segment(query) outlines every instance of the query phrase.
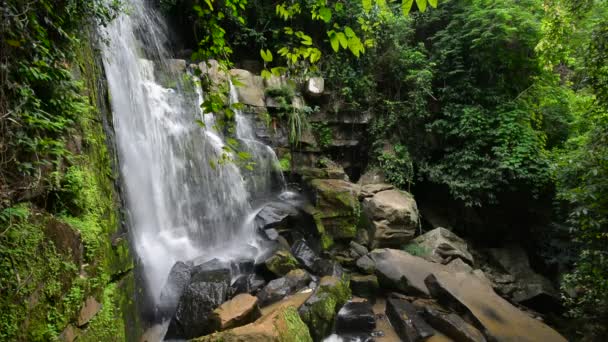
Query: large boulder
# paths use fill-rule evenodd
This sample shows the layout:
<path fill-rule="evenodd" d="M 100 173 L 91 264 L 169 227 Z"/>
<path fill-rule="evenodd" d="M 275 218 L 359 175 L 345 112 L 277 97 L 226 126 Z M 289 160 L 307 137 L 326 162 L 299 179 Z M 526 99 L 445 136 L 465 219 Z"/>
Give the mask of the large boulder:
<path fill-rule="evenodd" d="M 228 285 L 224 282 L 198 282 L 189 284 L 181 297 L 175 314 L 169 326 L 166 338 L 193 338 L 205 335 L 213 332 L 215 325 L 213 322 L 213 310 L 219 306 L 227 299 L 228 291 Z"/>
<path fill-rule="evenodd" d="M 254 75 L 249 71 L 241 69 L 230 69 L 230 75 L 236 78 L 240 84 L 236 88 L 239 102 L 248 105 L 256 107 L 264 107 L 265 105 L 264 83 L 262 77 Z"/>
<path fill-rule="evenodd" d="M 414 237 L 419 227 L 419 215 L 416 203 L 412 195 L 406 192 L 398 190 L 381 191 L 363 200 L 363 209 L 370 223 L 370 244 L 372 248 L 387 247 L 401 247 Z"/>
<path fill-rule="evenodd" d="M 412 303 L 423 311 L 422 315 L 426 321 L 435 329 L 439 331 L 448 337 L 456 341 L 471 342 L 486 342 L 486 340 L 482 333 L 455 313 L 449 311 L 438 305 L 434 302 L 429 300 L 417 300 Z"/>
<path fill-rule="evenodd" d="M 551 328 L 521 311 L 495 293 L 492 288 L 482 281 L 468 273 L 452 273 L 444 271 L 438 271 L 428 276 L 425 282 L 431 294 L 442 303 L 460 312 L 464 312 L 475 320 L 477 326 L 482 327 L 484 333 L 488 340 L 499 341 L 567 341 L 561 335 Z"/>
<path fill-rule="evenodd" d="M 311 297 L 300 307 L 299 312 L 301 318 L 310 329 L 312 337 L 316 341 L 321 341 L 330 334 L 336 313 L 346 302 L 350 298 L 351 294 L 348 282 L 346 280 L 334 277 L 328 276 L 321 278 L 319 285 Z"/>
<path fill-rule="evenodd" d="M 187 286 L 190 283 L 192 267 L 178 260 L 172 267 L 166 282 L 161 292 L 160 298 L 159 311 L 163 319 L 169 318 L 174 312 L 177 306 L 179 299 Z"/>
<path fill-rule="evenodd" d="M 291 252 L 298 261 L 308 269 L 312 271 L 316 262 L 320 259 L 318 255 L 309 247 L 305 240 L 301 239 L 296 241 L 291 248 Z"/>
<path fill-rule="evenodd" d="M 418 313 L 416 308 L 412 304 L 405 300 L 397 298 L 387 298 L 386 314 L 402 341 L 423 341 L 435 334 L 435 331 L 424 320 Z"/>
<path fill-rule="evenodd" d="M 257 230 L 266 230 L 271 228 L 280 229 L 289 228 L 288 226 L 290 222 L 298 217 L 299 213 L 298 209 L 288 203 L 280 202 L 271 202 L 263 206 L 254 219 Z"/>
<path fill-rule="evenodd" d="M 191 342 L 215 342 L 219 341 L 226 342 L 241 342 L 248 341 L 271 342 L 312 342 L 308 327 L 303 323 L 298 314 L 296 306 L 288 305 L 281 305 L 272 311 L 256 321 L 247 325 L 191 340 Z"/>
<path fill-rule="evenodd" d="M 375 275 L 369 275 L 351 274 L 350 285 L 353 295 L 361 297 L 370 299 L 375 298 L 380 289 L 378 280 Z"/>
<path fill-rule="evenodd" d="M 461 259 L 469 264 L 473 264 L 473 257 L 469 251 L 466 241 L 465 241 L 452 232 L 444 228 L 436 228 L 414 239 L 409 243 L 417 246 L 422 250 L 422 254 L 420 256 L 430 261 L 446 264 L 456 258 L 460 258 Z"/>
<path fill-rule="evenodd" d="M 352 183 L 338 179 L 315 179 L 310 182 L 314 205 L 316 210 L 312 213 L 320 233 L 326 233 L 333 239 L 352 239 L 356 237 L 357 229 L 361 211 L 358 197 L 359 187 Z"/>
<path fill-rule="evenodd" d="M 211 319 L 214 323 L 216 330 L 221 331 L 251 323 L 261 316 L 261 315 L 258 305 L 258 299 L 255 297 L 248 294 L 239 294 L 232 299 L 224 303 L 214 310 Z"/>
<path fill-rule="evenodd" d="M 444 270 L 444 266 L 439 264 L 430 262 L 400 250 L 388 249 L 380 249 L 372 251 L 369 255 L 374 262 L 376 273 L 382 287 L 399 291 L 407 294 L 428 297 L 430 294 L 424 281 L 432 273 Z"/>

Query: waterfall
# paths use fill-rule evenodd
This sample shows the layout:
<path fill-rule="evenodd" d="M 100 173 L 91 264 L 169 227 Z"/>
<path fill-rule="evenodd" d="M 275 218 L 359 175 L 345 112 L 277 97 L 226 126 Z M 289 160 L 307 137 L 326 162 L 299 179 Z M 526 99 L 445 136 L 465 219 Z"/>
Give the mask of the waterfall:
<path fill-rule="evenodd" d="M 252 121 L 241 112 L 237 113 L 237 138 L 243 141 L 255 164 L 253 170 L 244 170 L 233 162 L 211 167 L 224 151 L 225 137 L 214 131 L 212 123 L 203 128 L 196 124 L 197 118 L 210 124 L 214 119 L 212 113 L 202 113 L 200 106 L 203 95 L 201 91 L 188 91 L 181 80 L 185 74 L 171 67 L 166 45 L 166 27 L 156 13 L 144 5 L 145 0 L 129 0 L 126 11 L 103 31 L 108 41 L 103 48 L 103 57 L 108 83 L 122 178 L 132 241 L 144 272 L 147 288 L 152 298 L 158 300 L 162 287 L 173 264 L 179 260 L 185 261 L 203 257 L 231 258 L 250 250 L 243 245 L 256 245 L 256 237 L 251 218 L 252 210 L 251 202 L 260 194 L 267 195 L 275 188 L 281 189 L 284 185 L 282 178 L 276 175 L 276 156 L 272 149 L 256 140 L 253 134 Z M 170 88 L 162 85 L 161 78 L 174 80 L 178 86 Z"/>

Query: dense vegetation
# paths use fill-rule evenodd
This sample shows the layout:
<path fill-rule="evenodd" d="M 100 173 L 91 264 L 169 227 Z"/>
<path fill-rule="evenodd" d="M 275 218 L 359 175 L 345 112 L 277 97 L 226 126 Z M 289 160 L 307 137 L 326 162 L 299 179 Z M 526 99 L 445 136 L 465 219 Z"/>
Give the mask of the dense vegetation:
<path fill-rule="evenodd" d="M 607 183 L 608 29 L 607 5 L 605 1 L 529 0 L 510 2 L 495 0 L 440 1 L 437 9 L 429 10 L 417 3 L 408 16 L 402 15 L 403 4 L 389 1 L 367 2 L 293 1 L 276 4 L 263 1 L 239 2 L 239 10 L 215 17 L 222 33 L 221 42 L 232 54 L 216 54 L 206 38 L 197 47 L 205 53 L 196 57 L 212 57 L 233 61 L 261 57 L 263 75 L 286 73 L 297 80 L 320 74 L 327 79 L 333 92 L 332 106 L 335 111 L 356 111 L 372 113 L 374 118 L 370 131 L 372 163 L 382 169 L 391 182 L 405 188 L 432 190 L 437 198 L 446 198 L 461 213 L 475 213 L 476 221 L 463 217 L 458 223 L 468 234 L 525 239 L 527 245 L 537 247 L 546 265 L 561 269 L 564 300 L 571 316 L 588 322 L 576 333 L 597 338 L 608 333 L 600 322 L 608 320 L 608 270 Z M 162 1 L 169 16 L 188 22 L 186 13 L 197 1 Z M 200 15 L 182 36 L 197 42 L 204 33 L 206 19 Z M 208 7 L 205 3 L 199 5 L 208 16 L 233 3 L 219 1 Z M 251 55 L 251 50 L 260 52 L 260 56 Z"/>

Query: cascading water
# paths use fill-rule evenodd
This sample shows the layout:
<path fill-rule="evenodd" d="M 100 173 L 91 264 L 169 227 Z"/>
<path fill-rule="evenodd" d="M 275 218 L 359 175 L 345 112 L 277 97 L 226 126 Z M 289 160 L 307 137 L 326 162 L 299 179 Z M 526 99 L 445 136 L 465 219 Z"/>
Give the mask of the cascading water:
<path fill-rule="evenodd" d="M 244 244 L 255 244 L 255 233 L 251 218 L 252 209 L 250 203 L 254 196 L 270 194 L 273 186 L 279 189 L 284 187 L 282 175 L 276 172 L 276 155 L 269 147 L 255 140 L 251 121 L 243 113 L 237 112 L 237 138 L 243 142 L 255 163 L 254 170 L 241 170 L 237 165 L 229 163 L 213 167 L 209 164 L 224 153 L 224 136 L 212 130 L 213 124 L 201 129 L 194 120 L 203 116 L 203 121 L 210 123 L 214 120 L 212 114 L 203 114 L 200 109 L 201 91 L 186 91 L 178 84 L 177 89 L 165 88 L 156 79 L 180 80 L 184 74 L 178 74 L 169 65 L 168 53 L 164 50 L 166 29 L 155 13 L 144 5 L 144 0 L 130 0 L 127 5 L 129 15 L 121 15 L 104 31 L 109 42 L 103 47 L 104 64 L 110 92 L 120 163 L 133 242 L 141 262 L 150 296 L 158 301 L 162 287 L 173 264 L 179 260 L 191 260 L 200 256 L 227 258 L 238 255 Z"/>

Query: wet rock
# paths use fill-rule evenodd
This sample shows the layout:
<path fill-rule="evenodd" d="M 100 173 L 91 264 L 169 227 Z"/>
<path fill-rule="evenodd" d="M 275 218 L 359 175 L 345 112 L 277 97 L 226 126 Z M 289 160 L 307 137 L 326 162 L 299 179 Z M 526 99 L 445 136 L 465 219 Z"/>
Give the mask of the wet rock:
<path fill-rule="evenodd" d="M 440 307 L 429 303 L 425 303 L 424 308 L 423 316 L 430 325 L 437 330 L 456 341 L 469 342 L 485 342 L 486 340 L 482 333 L 470 324 L 465 321 L 459 316 Z"/>
<path fill-rule="evenodd" d="M 351 239 L 355 238 L 361 210 L 358 198 L 358 186 L 349 182 L 338 179 L 314 179 L 309 183 L 312 189 L 314 206 L 317 210 L 314 214 L 318 226 L 321 225 L 317 229 L 326 233 L 333 239 Z"/>
<path fill-rule="evenodd" d="M 175 314 L 169 326 L 166 338 L 184 338 L 188 339 L 193 338 L 211 333 L 214 329 L 214 325 L 212 319 L 213 310 L 220 306 L 227 298 L 228 294 L 228 286 L 224 281 L 218 282 L 197 282 L 189 284 L 182 296 L 180 300 Z"/>
<path fill-rule="evenodd" d="M 379 283 L 377 277 L 374 275 L 367 275 L 353 274 L 351 277 L 350 284 L 353 294 L 360 297 L 367 298 L 374 298 L 379 290 Z"/>
<path fill-rule="evenodd" d="M 466 241 L 465 241 L 450 231 L 444 228 L 436 228 L 412 240 L 411 243 L 420 247 L 425 252 L 421 256 L 427 260 L 443 264 L 446 264 L 458 257 L 469 264 L 473 264 L 473 257 L 469 251 Z"/>
<path fill-rule="evenodd" d="M 415 295 L 424 297 L 428 297 L 430 294 L 425 283 L 425 278 L 432 273 L 444 270 L 444 266 L 439 264 L 430 262 L 418 257 L 413 256 L 403 251 L 391 249 L 379 249 L 371 252 L 370 256 L 375 263 L 376 269 L 376 274 L 382 287 L 399 291 L 411 295 Z"/>
<path fill-rule="evenodd" d="M 256 294 L 257 292 L 263 288 L 266 283 L 265 279 L 259 275 L 255 274 L 252 274 L 248 276 L 248 283 L 249 289 L 248 287 L 248 292 L 252 294 Z"/>
<path fill-rule="evenodd" d="M 210 80 L 214 85 L 214 87 L 218 87 L 221 84 L 223 84 L 228 81 L 228 76 L 226 72 L 221 68 L 219 64 L 216 60 L 210 59 L 210 60 L 199 63 L 199 68 L 202 74 L 208 76 Z"/>
<path fill-rule="evenodd" d="M 269 258 L 264 262 L 268 270 L 277 276 L 282 276 L 293 270 L 298 268 L 298 262 L 289 251 L 283 250 L 278 250 Z"/>
<path fill-rule="evenodd" d="M 405 300 L 394 298 L 388 298 L 387 301 L 386 313 L 392 325 L 402 341 L 422 341 L 434 335 L 435 333 L 433 329 L 419 316 L 416 309 L 412 304 Z"/>
<path fill-rule="evenodd" d="M 79 313 L 77 324 L 78 327 L 81 327 L 88 323 L 102 308 L 102 304 L 97 301 L 94 297 L 90 296 L 86 300 L 84 304 Z"/>
<path fill-rule="evenodd" d="M 376 193 L 373 197 L 364 198 L 363 203 L 363 209 L 370 221 L 370 243 L 372 248 L 385 247 L 400 247 L 410 240 L 414 237 L 419 227 L 419 215 L 416 203 L 412 195 L 406 192 L 397 190 L 387 190 Z"/>
<path fill-rule="evenodd" d="M 277 230 L 273 228 L 269 228 L 271 229 L 266 229 L 264 230 L 264 234 L 267 239 L 272 241 L 276 241 L 279 237 L 280 236 Z"/>
<path fill-rule="evenodd" d="M 230 263 L 224 262 L 217 259 L 213 259 L 202 264 L 194 266 L 191 271 L 190 283 L 205 282 L 220 282 L 225 283 L 227 288 L 230 284 L 231 280 L 231 272 Z"/>
<path fill-rule="evenodd" d="M 336 313 L 344 304 L 350 298 L 351 294 L 347 281 L 334 277 L 330 277 L 326 276 L 321 279 L 319 285 L 311 297 L 299 309 L 299 315 L 309 328 L 312 336 L 315 341 L 320 341 L 329 335 L 331 331 Z"/>
<path fill-rule="evenodd" d="M 499 296 L 489 286 L 470 274 L 464 273 L 451 273 L 443 271 L 429 275 L 425 281 L 434 298 L 438 299 L 440 303 L 444 304 L 459 312 L 464 312 L 474 319 L 483 330 L 488 340 L 501 341 L 566 341 L 561 335 L 551 328 L 521 311 Z"/>
<path fill-rule="evenodd" d="M 371 258 L 370 256 L 366 255 L 356 260 L 356 265 L 362 272 L 367 274 L 371 274 L 375 273 L 375 269 L 376 269 L 375 263 Z"/>
<path fill-rule="evenodd" d="M 297 260 L 309 270 L 313 270 L 316 262 L 320 259 L 317 255 L 307 244 L 305 240 L 301 239 L 293 244 L 291 249 L 292 253 Z"/>
<path fill-rule="evenodd" d="M 345 272 L 343 267 L 337 261 L 324 259 L 318 259 L 313 266 L 313 273 L 319 276 L 332 276 L 340 278 L 344 275 Z"/>
<path fill-rule="evenodd" d="M 228 329 L 244 325 L 252 322 L 261 316 L 261 315 L 258 305 L 258 298 L 247 294 L 239 294 L 232 299 L 224 303 L 214 310 L 212 316 L 216 330 L 222 331 Z"/>
<path fill-rule="evenodd" d="M 306 271 L 299 269 L 291 271 L 284 277 L 272 280 L 256 295 L 260 301 L 260 305 L 265 306 L 278 301 L 289 295 L 294 293 L 308 285 L 312 279 Z"/>
<path fill-rule="evenodd" d="M 254 75 L 249 71 L 241 69 L 230 69 L 230 75 L 237 78 L 240 84 L 236 89 L 239 102 L 249 106 L 261 107 L 265 106 L 265 99 L 263 79 L 262 77 Z"/>
<path fill-rule="evenodd" d="M 354 241 L 350 241 L 350 243 L 349 245 L 351 249 L 352 250 L 356 253 L 357 257 L 360 257 L 368 254 L 368 249 L 364 246 Z"/>
<path fill-rule="evenodd" d="M 287 203 L 281 202 L 272 202 L 267 204 L 259 211 L 254 220 L 257 230 L 265 230 L 273 228 L 288 228 L 290 221 L 298 217 L 299 213 L 295 207 Z"/>
<path fill-rule="evenodd" d="M 230 270 L 233 275 L 240 274 L 249 274 L 254 272 L 254 268 L 255 264 L 253 259 L 245 258 L 240 258 L 230 262 Z"/>
<path fill-rule="evenodd" d="M 372 305 L 366 302 L 347 302 L 339 311 L 336 317 L 335 328 L 336 333 L 341 335 L 346 334 L 369 334 L 376 328 L 376 321 L 372 306 Z"/>
<path fill-rule="evenodd" d="M 187 286 L 190 283 L 192 267 L 178 260 L 171 269 L 166 282 L 161 292 L 160 299 L 159 310 L 163 318 L 167 318 L 173 314 L 177 306 L 180 297 Z"/>
<path fill-rule="evenodd" d="M 233 297 L 239 294 L 250 293 L 249 288 L 249 275 L 243 274 L 241 274 L 234 279 L 231 284 L 228 293 L 229 291 L 229 297 Z"/>

